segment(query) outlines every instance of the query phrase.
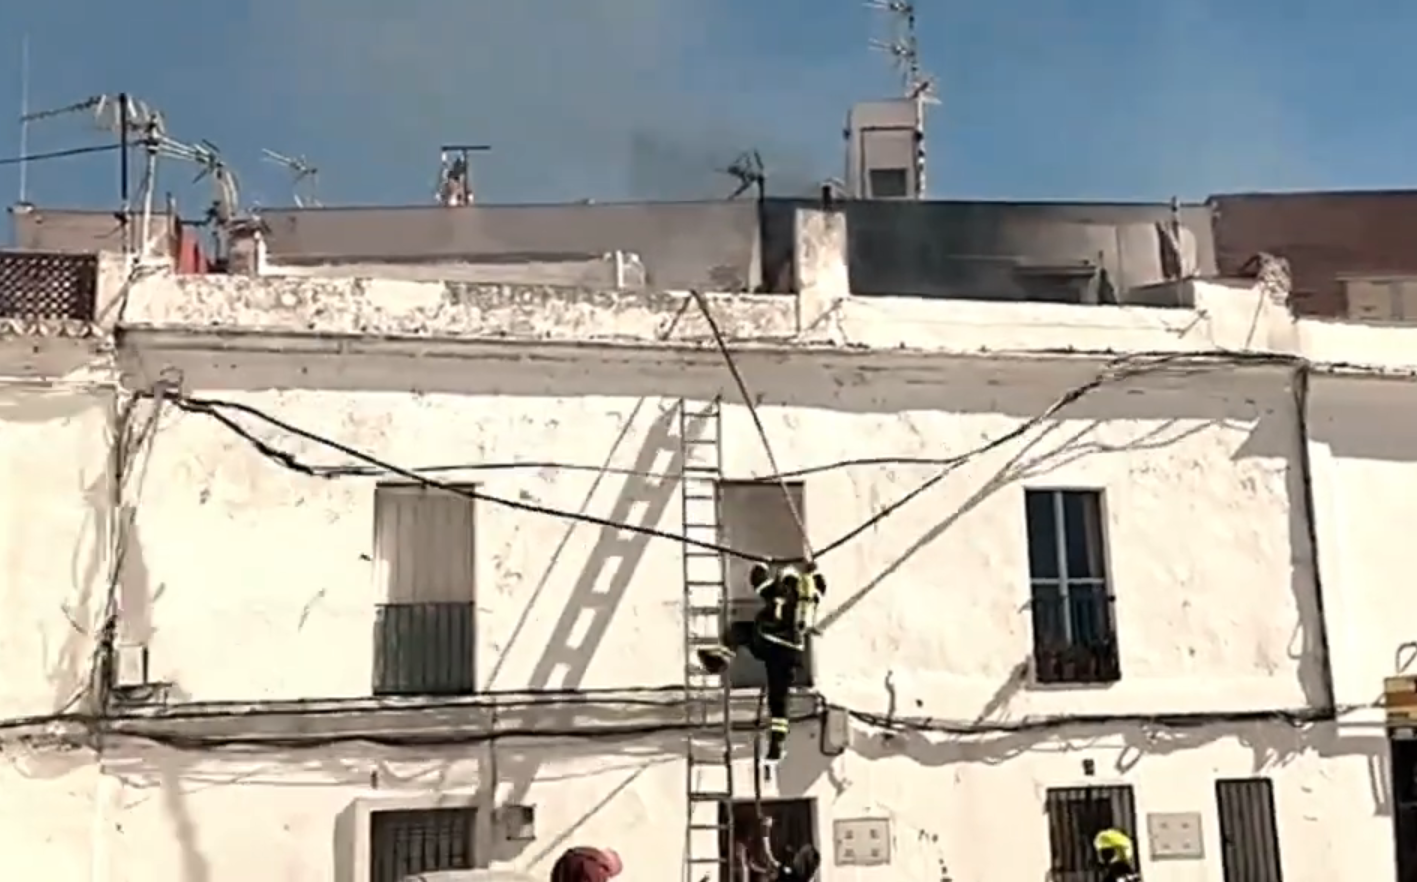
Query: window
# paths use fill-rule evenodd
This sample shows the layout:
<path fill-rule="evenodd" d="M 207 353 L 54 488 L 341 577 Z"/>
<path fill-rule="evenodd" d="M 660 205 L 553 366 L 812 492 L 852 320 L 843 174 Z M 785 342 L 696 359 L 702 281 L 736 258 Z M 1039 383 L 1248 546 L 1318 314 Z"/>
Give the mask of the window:
<path fill-rule="evenodd" d="M 376 811 L 370 817 L 370 882 L 402 882 L 407 877 L 414 874 L 454 870 L 470 870 L 474 868 L 473 853 L 475 810 L 451 807 L 450 809 Z"/>
<path fill-rule="evenodd" d="M 801 555 L 803 551 L 799 530 L 780 483 L 776 482 L 745 481 L 741 482 L 720 482 L 721 539 L 724 546 L 765 557 L 788 558 Z M 730 556 L 724 563 L 730 622 L 752 620 L 759 610 L 761 603 L 751 586 L 749 577 L 752 563 Z M 727 674 L 728 681 L 733 688 L 762 688 L 766 682 L 765 667 L 746 651 L 737 654 Z M 804 488 L 801 482 L 789 482 L 787 486 L 798 514 L 806 520 Z M 802 665 L 793 684 L 804 688 L 812 684 L 810 644 Z"/>
<path fill-rule="evenodd" d="M 804 846 L 817 846 L 815 799 L 763 799 L 761 803 L 762 815 L 772 821 L 768 844 L 774 858 L 784 865 L 792 865 L 797 854 Z M 734 837 L 747 848 L 756 861 L 762 861 L 755 856 L 761 849 L 761 838 L 754 835 L 760 828 L 756 820 L 756 803 L 750 799 L 719 805 L 719 823 L 724 832 L 719 841 L 719 859 L 729 861 L 730 873 L 727 882 L 748 882 L 743 866 L 742 849 L 731 849 L 726 834 L 727 812 L 732 811 Z"/>
<path fill-rule="evenodd" d="M 1041 683 L 1112 683 L 1121 678 L 1106 566 L 1101 494 L 1095 491 L 1061 490 L 1027 490 L 1025 495 L 1034 640 L 1035 679 Z"/>
<path fill-rule="evenodd" d="M 909 176 L 906 168 L 871 168 L 868 177 L 869 194 L 871 198 L 881 199 L 896 198 L 905 198 L 909 192 Z"/>
<path fill-rule="evenodd" d="M 1282 882 L 1272 782 L 1266 778 L 1218 780 L 1215 785 L 1220 834 L 1223 882 Z"/>
<path fill-rule="evenodd" d="M 1093 848 L 1093 839 L 1097 833 L 1109 828 L 1121 830 L 1135 841 L 1135 812 L 1133 792 L 1130 786 L 1098 786 L 1088 787 L 1049 788 L 1045 800 L 1050 850 L 1052 882 L 1104 882 Z"/>
<path fill-rule="evenodd" d="M 375 492 L 375 569 L 386 600 L 376 609 L 374 695 L 436 695 L 469 694 L 475 691 L 474 577 L 474 500 L 456 493 L 414 485 L 381 485 Z"/>
<path fill-rule="evenodd" d="M 1417 744 L 1411 729 L 1390 729 L 1390 786 L 1391 790 L 1396 876 L 1397 882 L 1417 882 Z"/>

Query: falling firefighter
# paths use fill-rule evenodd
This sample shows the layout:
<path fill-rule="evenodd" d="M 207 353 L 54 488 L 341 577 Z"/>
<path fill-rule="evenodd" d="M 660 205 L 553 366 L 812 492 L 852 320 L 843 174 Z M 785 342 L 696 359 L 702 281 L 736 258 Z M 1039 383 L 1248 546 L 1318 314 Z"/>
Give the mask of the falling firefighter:
<path fill-rule="evenodd" d="M 698 651 L 699 661 L 709 673 L 722 674 L 738 651 L 745 648 L 764 665 L 766 673 L 766 692 L 770 718 L 767 760 L 775 761 L 781 758 L 788 729 L 788 695 L 795 675 L 802 663 L 808 636 L 814 624 L 816 606 L 826 589 L 825 581 L 812 562 L 800 568 L 789 565 L 772 569 L 762 564 L 754 564 L 749 581 L 763 605 L 753 620 L 733 623 L 722 637 L 722 644 Z"/>

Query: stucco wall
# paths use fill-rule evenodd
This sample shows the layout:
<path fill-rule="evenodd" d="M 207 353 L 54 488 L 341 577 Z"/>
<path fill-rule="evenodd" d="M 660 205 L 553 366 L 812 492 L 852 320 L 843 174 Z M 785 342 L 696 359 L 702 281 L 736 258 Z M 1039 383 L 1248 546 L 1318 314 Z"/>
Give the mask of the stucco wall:
<path fill-rule="evenodd" d="M 1292 364 L 1226 365 L 1223 348 L 1405 367 L 1406 337 L 1289 321 L 1280 302 L 1243 288 L 1197 283 L 1195 311 L 851 299 L 821 289 L 812 321 L 791 298 L 715 297 L 784 470 L 861 457 L 956 457 L 1022 426 L 1066 392 L 1096 379 L 1105 353 L 1188 354 L 1202 358 L 1103 386 L 1066 410 L 1059 421 L 968 460 L 928 493 L 823 562 L 833 580 L 817 662 L 817 684 L 830 701 L 861 711 L 1006 726 L 1037 715 L 1289 709 L 1323 703 L 1313 588 L 1299 486 Z M 484 493 L 676 531 L 679 511 L 674 481 L 639 481 L 596 469 L 674 472 L 674 404 L 735 393 L 692 303 L 679 296 L 345 280 L 181 280 L 156 275 L 125 289 L 121 366 L 130 389 L 179 378 L 189 394 L 237 400 L 401 466 L 547 460 L 585 465 L 588 470 L 440 471 L 440 480 L 478 480 Z M 184 751 L 109 739 L 101 770 L 89 753 L 7 740 L 0 770 L 0 877 L 43 868 L 54 878 L 103 880 L 279 878 L 359 882 L 360 822 L 373 807 L 522 801 L 538 806 L 537 841 L 515 848 L 480 829 L 490 861 L 540 870 L 568 842 L 606 842 L 626 854 L 630 879 L 672 879 L 682 872 L 684 777 L 679 744 L 659 740 L 396 749 L 347 744 L 287 751 Z M 819 754 L 815 725 L 800 724 L 769 794 L 817 796 L 820 842 L 834 819 L 885 814 L 894 822 L 894 863 L 876 871 L 825 866 L 824 880 L 1041 878 L 1046 860 L 1045 788 L 1090 783 L 1133 784 L 1139 812 L 1200 811 L 1206 820 L 1207 860 L 1148 864 L 1148 880 L 1219 882 L 1213 780 L 1257 774 L 1274 778 L 1286 879 L 1391 879 L 1391 804 L 1383 729 L 1360 717 L 1300 730 L 1280 722 L 1160 728 L 1132 723 L 969 737 L 853 730 L 851 751 L 831 761 Z M 371 685 L 373 478 L 308 478 L 261 456 L 227 427 L 166 405 L 124 498 L 135 512 L 119 589 L 125 639 L 149 644 L 152 679 L 173 679 L 177 701 L 365 696 Z M 11 343 L 0 393 L 0 473 L 5 524 L 4 714 L 52 711 L 61 690 L 55 659 L 89 659 L 96 606 L 110 571 L 80 578 L 92 482 L 107 466 L 112 379 L 86 344 Z M 485 504 L 478 512 L 479 680 L 490 689 L 677 685 L 682 631 L 679 548 L 651 539 L 612 561 L 596 549 L 611 532 Z M 1372 702 L 1403 640 L 1401 543 L 1385 539 L 1408 497 L 1402 462 L 1410 385 L 1340 376 L 1312 378 L 1308 421 L 1339 703 Z M 1109 689 L 1041 690 L 1019 675 L 1029 647 L 1022 491 L 1027 485 L 1104 488 L 1124 679 Z M 931 465 L 866 465 L 807 477 L 807 521 L 820 547 L 938 471 Z M 547 643 L 585 590 L 616 596 L 603 638 L 579 652 L 551 653 Z M 743 407 L 725 414 L 726 476 L 757 477 L 770 470 Z M 262 439 L 313 464 L 345 464 L 339 455 L 240 418 Z"/>
<path fill-rule="evenodd" d="M 1315 378 L 1310 391 L 1310 450 L 1315 466 L 1321 563 L 1335 653 L 1335 684 L 1341 703 L 1370 703 L 1383 677 L 1412 672 L 1417 659 L 1417 627 L 1400 612 L 1410 591 L 1410 549 L 1401 537 L 1417 494 L 1417 471 L 1412 467 L 1417 455 L 1417 382 L 1410 378 L 1374 379 L 1336 376 Z"/>
<path fill-rule="evenodd" d="M 108 458 L 113 395 L 84 385 L 40 385 L 6 383 L 0 377 L 0 563 L 1 645 L 5 656 L 0 681 L 0 717 L 40 715 L 76 708 L 78 696 L 87 685 L 93 656 L 95 625 L 101 618 L 106 600 L 110 563 L 107 542 L 112 523 L 110 464 Z M 17 370 L 4 343 L 0 342 L 0 373 Z"/>
<path fill-rule="evenodd" d="M 1114 689 L 1084 694 L 1021 691 L 1002 713 L 1156 711 L 1302 706 L 1315 688 L 1289 650 L 1312 609 L 1290 470 L 1297 437 L 1286 371 L 1253 367 L 1179 377 L 1156 373 L 1107 385 L 1070 407 L 1061 423 L 970 459 L 928 493 L 826 560 L 837 588 L 823 611 L 828 627 L 818 670 L 826 694 L 854 707 L 885 709 L 884 668 L 893 666 L 898 700 L 931 715 L 969 720 L 991 702 L 1029 651 L 1022 486 L 1104 488 L 1126 679 Z M 129 559 L 140 562 L 150 601 L 152 673 L 198 701 L 367 695 L 373 610 L 372 479 L 304 477 L 263 457 L 246 441 L 207 417 L 170 411 L 155 435 Z M 155 352 L 141 370 L 177 366 L 194 395 L 235 399 L 401 467 L 531 461 L 582 465 L 586 470 L 443 471 L 440 481 L 476 480 L 485 494 L 678 532 L 677 482 L 597 474 L 595 466 L 673 474 L 678 447 L 674 402 L 729 392 L 726 372 L 647 357 L 625 362 L 588 350 L 579 357 L 485 370 L 461 363 L 366 360 L 359 372 L 332 356 L 228 356 L 212 364 Z M 681 661 L 679 548 L 671 541 L 643 540 L 628 555 L 606 556 L 606 530 L 484 503 L 478 513 L 480 680 L 487 688 L 616 687 L 676 683 Z M 955 457 L 1015 430 L 1070 389 L 1095 379 L 1097 367 L 1063 361 L 1008 365 L 955 362 L 883 371 L 802 357 L 786 362 L 764 356 L 744 360 L 782 469 L 792 470 L 862 457 Z M 814 546 L 825 545 L 940 470 L 931 466 L 889 465 L 836 469 L 806 478 L 807 517 Z M 580 613 L 576 599 L 593 589 L 619 597 L 602 643 L 563 665 L 544 664 L 548 638 L 560 616 Z M 744 408 L 728 407 L 724 419 L 726 475 L 750 478 L 770 471 Z M 343 457 L 251 424 L 262 438 L 310 462 L 341 464 Z M 912 626 L 923 610 L 939 619 L 928 630 Z M 249 392 L 282 383 L 304 388 Z"/>
<path fill-rule="evenodd" d="M 887 882 L 898 879 L 1041 879 L 1048 863 L 1044 792 L 1049 787 L 1101 784 L 1131 784 L 1140 822 L 1151 812 L 1200 812 L 1206 855 L 1202 861 L 1147 861 L 1145 877 L 1163 882 L 1218 882 L 1222 878 L 1214 780 L 1259 775 L 1273 778 L 1285 878 L 1297 882 L 1339 878 L 1390 879 L 1390 797 L 1383 783 L 1381 732 L 1318 727 L 1304 732 L 1280 724 L 1247 724 L 1154 734 L 1087 729 L 971 740 L 922 735 L 856 735 L 852 751 L 830 761 L 815 752 L 815 727 L 801 726 L 775 779 L 764 784 L 764 794 L 816 797 L 818 840 L 830 844 L 833 819 L 883 816 L 891 821 L 893 862 L 884 868 L 835 867 L 828 845 L 823 882 Z M 676 879 L 683 873 L 684 767 L 675 740 L 647 737 L 623 742 L 522 743 L 409 750 L 357 746 L 249 756 L 115 745 L 105 763 L 107 789 L 100 821 L 105 862 L 99 878 L 122 882 L 202 879 L 211 882 L 264 878 L 359 882 L 361 821 L 373 809 L 454 804 L 489 805 L 490 793 L 513 794 L 537 807 L 535 841 L 512 844 L 498 838 L 487 815 L 480 819 L 477 843 L 480 857 L 492 866 L 519 866 L 543 877 L 559 850 L 574 842 L 614 846 L 626 860 L 626 880 Z M 740 763 L 740 790 L 751 788 L 747 759 Z M 1096 764 L 1093 777 L 1081 771 L 1085 759 Z"/>

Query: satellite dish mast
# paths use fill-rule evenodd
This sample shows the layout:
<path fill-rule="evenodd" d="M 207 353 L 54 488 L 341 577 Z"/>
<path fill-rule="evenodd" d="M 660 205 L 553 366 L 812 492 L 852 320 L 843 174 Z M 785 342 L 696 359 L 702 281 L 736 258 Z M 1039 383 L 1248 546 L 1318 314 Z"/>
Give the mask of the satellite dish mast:
<path fill-rule="evenodd" d="M 287 168 L 292 174 L 293 201 L 298 208 L 319 207 L 319 203 L 315 196 L 315 190 L 318 185 L 318 168 L 312 165 L 303 157 L 290 157 L 268 149 L 263 149 L 263 155 L 269 161 Z M 302 188 L 306 194 L 302 198 Z"/>
<path fill-rule="evenodd" d="M 914 3 L 909 0 L 868 0 L 866 6 L 871 9 L 888 13 L 891 17 L 892 33 L 890 40 L 870 40 L 870 47 L 890 55 L 901 76 L 904 99 L 914 103 L 916 126 L 916 149 L 915 154 L 917 190 L 923 197 L 926 187 L 925 105 L 939 105 L 933 78 L 923 72 L 919 57 Z"/>

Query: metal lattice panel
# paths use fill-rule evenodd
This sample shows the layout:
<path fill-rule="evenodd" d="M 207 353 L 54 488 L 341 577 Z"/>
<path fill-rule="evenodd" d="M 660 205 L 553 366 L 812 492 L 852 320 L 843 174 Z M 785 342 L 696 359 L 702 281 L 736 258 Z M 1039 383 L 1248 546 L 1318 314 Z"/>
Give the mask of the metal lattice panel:
<path fill-rule="evenodd" d="M 0 252 L 0 316 L 15 318 L 73 320 L 92 322 L 95 316 L 98 269 L 97 255 L 26 252 Z"/>
<path fill-rule="evenodd" d="M 453 870 L 469 870 L 474 868 L 473 844 L 475 809 L 433 809 L 378 811 L 371 815 L 371 845 L 370 882 L 400 882 L 412 874 Z"/>

